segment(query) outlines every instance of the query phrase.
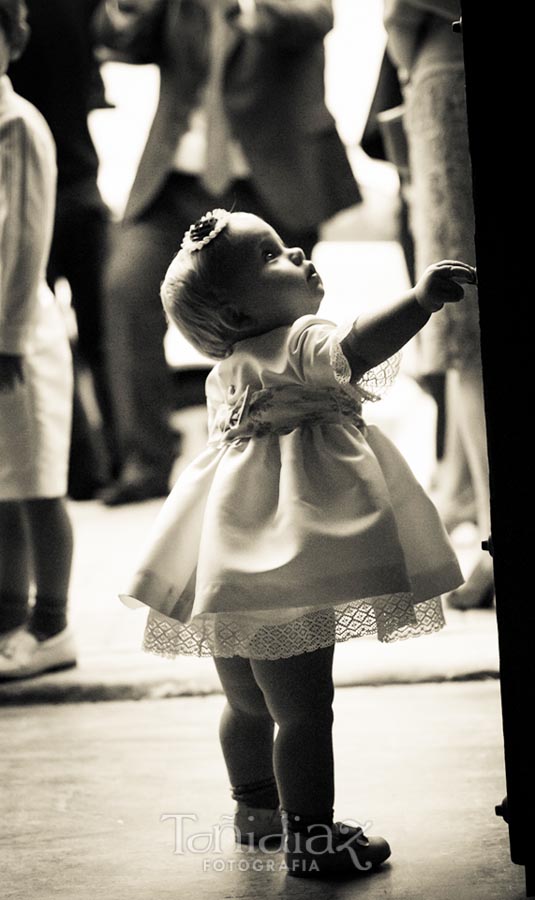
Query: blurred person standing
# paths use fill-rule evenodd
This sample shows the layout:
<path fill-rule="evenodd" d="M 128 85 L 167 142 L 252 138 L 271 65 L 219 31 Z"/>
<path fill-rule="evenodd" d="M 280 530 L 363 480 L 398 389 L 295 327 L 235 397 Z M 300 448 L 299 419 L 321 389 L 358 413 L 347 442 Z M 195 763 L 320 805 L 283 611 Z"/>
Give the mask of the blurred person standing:
<path fill-rule="evenodd" d="M 410 173 L 408 147 L 404 124 L 404 99 L 396 67 L 385 48 L 375 89 L 361 140 L 361 147 L 371 159 L 389 162 L 394 166 L 399 180 L 398 200 L 399 208 L 397 219 L 398 241 L 402 249 L 408 276 L 411 283 L 416 280 L 414 264 L 414 245 L 409 220 Z M 416 370 L 413 375 L 419 386 L 431 396 L 436 405 L 436 428 L 435 453 L 437 464 L 444 456 L 445 406 L 445 372 L 422 374 Z M 413 339 L 417 347 L 422 338 L 420 334 Z"/>
<path fill-rule="evenodd" d="M 97 182 L 99 161 L 88 126 L 88 114 L 93 106 L 100 73 L 93 50 L 90 21 L 98 0 L 27 0 L 31 33 L 27 50 L 20 60 L 10 66 L 9 75 L 15 90 L 37 107 L 49 125 L 56 144 L 58 173 L 55 223 L 47 276 L 53 290 L 58 278 L 66 278 L 70 288 L 77 327 L 77 338 L 73 342 L 75 372 L 74 416 L 68 493 L 75 499 L 88 499 L 110 479 L 115 455 L 111 407 L 105 370 L 102 299 L 102 275 L 107 247 L 109 212 L 101 196 Z M 86 412 L 81 375 L 83 369 L 90 374 L 102 426 L 92 425 Z"/>
<path fill-rule="evenodd" d="M 108 347 L 112 392 L 123 461 L 120 478 L 101 497 L 109 506 L 167 494 L 171 469 L 176 455 L 176 438 L 170 428 L 171 376 L 165 359 L 163 341 L 167 326 L 159 302 L 159 286 L 176 249 L 177 237 L 209 208 L 227 206 L 268 218 L 289 246 L 301 246 L 309 257 L 317 239 L 320 224 L 342 209 L 360 202 L 361 196 L 333 118 L 324 101 L 324 38 L 334 24 L 331 0 L 241 0 L 110 0 L 101 4 L 95 18 L 95 32 L 113 59 L 133 63 L 157 63 L 160 73 L 159 102 L 112 251 L 106 280 Z"/>
<path fill-rule="evenodd" d="M 420 274 L 435 258 L 460 258 L 475 266 L 474 221 L 471 169 L 468 140 L 462 38 L 452 30 L 452 23 L 461 16 L 458 0 L 385 0 L 384 21 L 388 36 L 388 52 L 396 64 L 406 103 L 404 120 L 409 146 L 411 190 L 411 229 L 415 245 L 416 275 Z M 446 373 L 446 444 L 437 505 L 444 510 L 444 495 L 453 507 L 463 504 L 459 487 L 463 482 L 463 467 L 467 466 L 476 507 L 477 524 L 481 540 L 487 539 L 490 532 L 490 503 L 480 344 L 478 305 L 475 301 L 442 310 L 419 341 L 422 373 Z M 449 604 L 459 610 L 492 605 L 494 592 L 492 562 L 488 554 L 483 552 L 465 583 L 449 597 Z M 445 519 L 451 519 L 452 511 L 448 509 Z"/>
<path fill-rule="evenodd" d="M 67 624 L 67 600 L 73 547 L 72 528 L 64 498 L 66 492 L 72 403 L 72 361 L 64 316 L 46 282 L 46 268 L 53 229 L 56 186 L 55 146 L 49 128 L 37 109 L 14 92 L 6 72 L 10 60 L 22 53 L 28 32 L 24 0 L 0 0 L 0 678 L 19 678 L 76 664 L 74 641 Z M 35 589 L 35 603 L 30 610 L 29 598 L 32 582 Z"/>

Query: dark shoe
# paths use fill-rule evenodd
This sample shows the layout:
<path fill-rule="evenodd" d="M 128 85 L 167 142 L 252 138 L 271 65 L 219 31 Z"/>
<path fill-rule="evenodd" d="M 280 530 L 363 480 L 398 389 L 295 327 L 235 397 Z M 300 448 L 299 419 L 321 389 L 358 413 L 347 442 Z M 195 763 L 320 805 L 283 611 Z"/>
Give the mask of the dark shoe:
<path fill-rule="evenodd" d="M 136 503 L 151 499 L 163 497 L 169 493 L 169 484 L 167 478 L 155 474 L 132 478 L 122 477 L 98 493 L 98 497 L 106 506 L 113 506 L 131 503 Z"/>
<path fill-rule="evenodd" d="M 382 837 L 367 837 L 360 827 L 354 827 L 338 822 L 329 827 L 324 825 L 313 826 L 306 832 L 295 833 L 288 830 L 285 836 L 285 862 L 289 875 L 296 877 L 341 877 L 356 876 L 372 871 L 391 856 L 391 848 Z"/>
<path fill-rule="evenodd" d="M 95 481 L 89 478 L 84 483 L 80 480 L 74 481 L 69 480 L 68 492 L 68 497 L 74 501 L 87 501 L 100 498 L 100 494 L 105 488 L 106 481 Z"/>

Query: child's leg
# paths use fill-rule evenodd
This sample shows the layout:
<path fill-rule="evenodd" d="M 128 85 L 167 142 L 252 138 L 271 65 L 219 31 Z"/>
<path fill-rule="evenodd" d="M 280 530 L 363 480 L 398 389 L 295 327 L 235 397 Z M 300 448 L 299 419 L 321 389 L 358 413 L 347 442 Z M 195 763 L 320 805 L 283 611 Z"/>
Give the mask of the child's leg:
<path fill-rule="evenodd" d="M 28 613 L 28 598 L 30 582 L 30 562 L 28 550 L 28 537 L 23 507 L 21 503 L 11 502 L 0 502 L 0 635 L 8 632 L 25 623 Z"/>
<path fill-rule="evenodd" d="M 269 712 L 263 695 L 255 680 L 249 660 L 237 656 L 230 658 L 213 658 L 227 700 L 220 723 L 220 740 L 235 800 L 244 800 L 249 806 L 260 808 L 277 808 L 279 800 L 273 770 L 273 743 L 274 723 Z"/>
<path fill-rule="evenodd" d="M 34 578 L 36 593 L 35 605 L 32 613 L 29 629 L 39 640 L 44 640 L 57 634 L 65 628 L 67 623 L 66 615 L 73 547 L 73 537 L 71 521 L 63 498 L 50 498 L 25 501 L 25 509 L 28 519 Z"/>
<path fill-rule="evenodd" d="M 296 814 L 302 823 L 328 823 L 332 821 L 334 798 L 334 770 L 332 740 L 333 717 L 332 706 L 334 691 L 332 669 L 334 646 L 315 651 L 280 660 L 251 660 L 251 666 L 257 683 L 263 692 L 269 711 L 279 728 L 274 749 L 274 766 L 282 808 L 288 813 L 291 825 Z"/>

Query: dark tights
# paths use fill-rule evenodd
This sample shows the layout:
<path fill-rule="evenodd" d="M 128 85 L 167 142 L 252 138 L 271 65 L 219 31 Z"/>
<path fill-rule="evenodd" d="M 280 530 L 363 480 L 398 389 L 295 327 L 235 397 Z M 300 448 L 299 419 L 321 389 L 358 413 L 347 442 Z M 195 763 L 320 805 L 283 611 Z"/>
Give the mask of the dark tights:
<path fill-rule="evenodd" d="M 73 539 L 71 523 L 64 498 L 45 498 L 16 502 L 0 502 L 0 635 L 26 622 L 30 613 L 29 602 L 30 583 L 34 581 L 36 596 L 28 627 L 40 639 L 51 637 L 65 628 L 68 591 L 73 549 Z"/>
<path fill-rule="evenodd" d="M 319 822 L 331 820 L 334 801 L 334 773 L 332 739 L 332 706 L 334 691 L 332 678 L 333 646 L 280 660 L 260 660 L 237 657 L 214 659 L 227 700 L 220 723 L 220 740 L 232 787 L 267 783 L 274 775 L 282 809 Z M 273 740 L 275 723 L 278 727 L 277 737 Z"/>

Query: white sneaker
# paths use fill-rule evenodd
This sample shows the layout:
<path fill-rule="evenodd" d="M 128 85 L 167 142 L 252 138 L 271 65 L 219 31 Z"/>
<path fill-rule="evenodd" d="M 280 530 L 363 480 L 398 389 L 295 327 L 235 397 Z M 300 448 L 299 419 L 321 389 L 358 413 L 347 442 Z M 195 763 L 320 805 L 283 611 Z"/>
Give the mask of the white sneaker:
<path fill-rule="evenodd" d="M 29 632 L 24 628 L 19 628 L 0 646 L 0 680 L 21 678 L 28 677 L 50 671 L 55 671 L 72 667 L 76 665 L 76 650 L 72 633 L 68 627 L 56 635 L 44 641 L 39 641 Z"/>

